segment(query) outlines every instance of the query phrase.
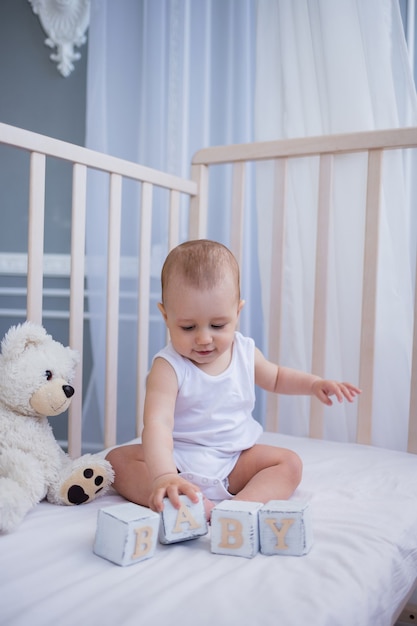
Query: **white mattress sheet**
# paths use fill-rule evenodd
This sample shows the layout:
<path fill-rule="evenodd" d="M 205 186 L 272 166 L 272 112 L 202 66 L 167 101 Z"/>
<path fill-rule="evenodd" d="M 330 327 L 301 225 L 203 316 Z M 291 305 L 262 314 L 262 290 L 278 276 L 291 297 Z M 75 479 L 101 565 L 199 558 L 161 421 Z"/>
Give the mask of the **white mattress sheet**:
<path fill-rule="evenodd" d="M 0 536 L 0 625 L 11 626 L 73 626 L 79 624 L 90 626 L 158 626 L 164 623 L 199 626 L 229 626 L 235 624 L 299 626 L 383 626 L 391 624 L 397 607 L 412 587 L 417 577 L 417 455 L 355 445 L 304 439 L 264 433 L 262 441 L 295 449 L 305 462 L 303 480 L 293 499 L 309 501 L 313 518 L 314 542 L 311 552 L 303 557 L 257 555 L 252 559 L 210 553 L 210 536 L 171 545 L 158 544 L 153 558 L 123 568 L 95 555 L 92 550 L 99 508 L 124 501 L 114 492 L 80 507 L 62 507 L 43 502 L 28 514 L 20 528 L 13 534 Z"/>

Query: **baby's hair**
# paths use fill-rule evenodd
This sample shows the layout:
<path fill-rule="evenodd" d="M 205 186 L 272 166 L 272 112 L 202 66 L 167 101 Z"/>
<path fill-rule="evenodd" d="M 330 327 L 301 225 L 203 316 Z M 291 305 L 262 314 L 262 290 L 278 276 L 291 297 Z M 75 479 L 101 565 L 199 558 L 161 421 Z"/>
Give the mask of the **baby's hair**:
<path fill-rule="evenodd" d="M 214 287 L 230 273 L 236 285 L 236 295 L 239 301 L 240 297 L 240 279 L 239 266 L 232 252 L 222 244 L 211 240 L 201 239 L 185 242 L 174 248 L 168 255 L 163 266 L 161 274 L 162 296 L 162 302 L 164 302 L 164 293 L 169 282 L 175 278 L 183 281 L 192 287 L 210 289 Z"/>

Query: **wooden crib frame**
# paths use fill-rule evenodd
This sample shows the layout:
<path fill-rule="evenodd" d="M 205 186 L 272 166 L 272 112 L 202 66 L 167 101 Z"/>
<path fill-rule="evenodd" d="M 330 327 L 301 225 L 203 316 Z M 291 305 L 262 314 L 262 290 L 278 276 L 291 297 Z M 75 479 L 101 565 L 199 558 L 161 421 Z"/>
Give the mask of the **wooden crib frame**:
<path fill-rule="evenodd" d="M 359 402 L 357 436 L 358 443 L 371 443 L 371 430 L 375 315 L 381 179 L 384 151 L 417 147 L 417 128 L 406 128 L 206 148 L 196 153 L 192 162 L 191 179 L 185 179 L 4 124 L 0 124 L 0 143 L 18 147 L 30 153 L 29 219 L 27 277 L 27 319 L 42 323 L 45 184 L 46 158 L 55 157 L 72 163 L 73 172 L 72 193 L 72 226 L 69 328 L 69 344 L 83 355 L 83 330 L 85 275 L 85 237 L 87 172 L 89 168 L 106 172 L 109 176 L 109 253 L 106 322 L 106 342 L 105 425 L 104 448 L 116 444 L 116 414 L 117 392 L 113 371 L 117 362 L 118 342 L 117 329 L 120 261 L 120 234 L 122 179 L 128 178 L 141 182 L 141 230 L 139 287 L 141 295 L 138 317 L 138 386 L 136 426 L 138 436 L 141 430 L 145 379 L 148 366 L 150 244 L 151 234 L 153 189 L 159 186 L 169 190 L 170 204 L 169 249 L 179 242 L 180 197 L 182 193 L 190 198 L 189 238 L 203 238 L 206 233 L 210 166 L 220 164 L 233 164 L 232 232 L 231 249 L 239 260 L 243 256 L 243 212 L 246 163 L 269 160 L 274 162 L 276 171 L 275 200 L 276 212 L 272 235 L 276 244 L 274 248 L 275 262 L 284 260 L 283 225 L 285 216 L 286 198 L 286 169 L 290 159 L 317 155 L 320 159 L 317 249 L 322 252 L 317 256 L 315 275 L 313 349 L 312 370 L 319 374 L 324 370 L 325 348 L 325 323 L 327 272 L 328 215 L 331 210 L 332 166 L 335 155 L 363 152 L 368 154 L 368 167 L 360 361 L 360 387 L 364 390 Z M 417 303 L 415 311 L 408 450 L 417 453 Z M 278 361 L 280 346 L 280 327 L 282 314 L 279 304 L 283 277 L 274 275 L 275 289 L 271 304 L 275 322 L 270 330 L 269 357 Z M 77 457 L 81 452 L 81 421 L 75 417 L 82 413 L 82 394 L 78 393 L 70 409 L 68 441 L 70 454 Z M 311 402 L 310 436 L 323 437 L 323 408 L 319 402 Z M 266 430 L 277 431 L 278 426 L 275 396 L 270 396 L 267 407 Z M 76 388 L 82 389 L 82 363 L 77 372 Z"/>

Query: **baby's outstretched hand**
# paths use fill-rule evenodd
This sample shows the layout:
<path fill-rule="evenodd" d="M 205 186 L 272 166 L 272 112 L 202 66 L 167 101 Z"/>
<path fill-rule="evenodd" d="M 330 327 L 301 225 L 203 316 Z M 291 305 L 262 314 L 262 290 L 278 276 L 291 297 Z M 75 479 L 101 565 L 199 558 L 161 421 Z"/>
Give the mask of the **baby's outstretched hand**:
<path fill-rule="evenodd" d="M 335 395 L 338 401 L 342 402 L 343 398 L 352 403 L 356 396 L 361 393 L 361 390 L 357 387 L 347 382 L 339 382 L 331 380 L 321 379 L 317 379 L 312 386 L 312 394 L 316 396 L 320 401 L 329 406 L 333 405 L 333 403 L 329 396 Z"/>
<path fill-rule="evenodd" d="M 181 503 L 179 497 L 180 494 L 184 494 L 194 503 L 198 503 L 198 497 L 197 495 L 199 491 L 198 487 L 187 481 L 175 473 L 163 474 L 154 480 L 151 493 L 149 500 L 149 505 L 151 509 L 157 512 L 161 512 L 163 509 L 163 498 L 168 497 L 171 503 L 176 509 L 180 509 Z"/>

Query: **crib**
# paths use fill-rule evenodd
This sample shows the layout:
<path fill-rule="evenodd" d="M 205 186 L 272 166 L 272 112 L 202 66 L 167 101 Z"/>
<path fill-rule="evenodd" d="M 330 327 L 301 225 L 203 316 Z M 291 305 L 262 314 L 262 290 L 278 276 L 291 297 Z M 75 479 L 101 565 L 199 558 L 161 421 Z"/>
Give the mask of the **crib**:
<path fill-rule="evenodd" d="M 310 502 L 313 519 L 314 542 L 311 551 L 303 557 L 257 556 L 251 559 L 211 554 L 209 535 L 190 542 L 158 546 L 155 557 L 122 569 L 92 553 L 98 510 L 124 501 L 113 490 L 82 507 L 58 507 L 43 501 L 28 515 L 17 532 L 0 537 L 1 584 L 0 622 L 11 626 L 84 623 L 93 624 L 154 625 L 167 620 L 186 624 L 261 624 L 354 626 L 388 625 L 417 615 L 411 596 L 417 584 L 417 324 L 414 312 L 414 338 L 410 371 L 407 452 L 373 446 L 372 427 L 375 398 L 375 327 L 378 280 L 381 192 L 386 153 L 407 153 L 417 146 L 417 127 L 204 148 L 193 156 L 190 178 L 184 178 L 0 123 L 0 142 L 5 150 L 18 148 L 29 155 L 29 176 L 26 318 L 44 324 L 44 223 L 46 162 L 51 158 L 68 162 L 72 168 L 70 276 L 68 318 L 69 345 L 85 356 L 86 224 L 89 172 L 103 172 L 109 202 L 105 312 L 105 364 L 104 433 L 101 453 L 117 444 L 117 380 L 120 274 L 121 270 L 120 237 L 123 180 L 137 181 L 140 189 L 140 238 L 138 266 L 139 299 L 135 353 L 137 369 L 136 438 L 140 438 L 146 376 L 151 356 L 150 335 L 151 234 L 154 191 L 161 188 L 168 197 L 166 249 L 171 248 L 182 240 L 180 224 L 186 219 L 189 239 L 207 236 L 211 172 L 225 166 L 231 177 L 231 229 L 228 244 L 240 262 L 245 254 L 244 207 L 248 170 L 264 163 L 274 173 L 270 191 L 274 208 L 270 229 L 273 267 L 268 290 L 268 358 L 279 363 L 285 315 L 281 296 L 285 278 L 285 227 L 289 170 L 294 159 L 313 159 L 317 178 L 317 225 L 311 319 L 312 355 L 311 372 L 325 373 L 329 339 L 326 332 L 330 228 L 334 163 L 338 158 L 361 153 L 366 166 L 366 209 L 363 247 L 360 324 L 357 371 L 362 394 L 356 408 L 356 441 L 347 443 L 325 439 L 323 406 L 311 400 L 307 435 L 302 437 L 280 433 L 281 413 L 277 396 L 266 398 L 263 441 L 295 450 L 304 461 L 304 479 L 292 498 Z M 83 359 L 73 382 L 77 391 L 68 414 L 68 449 L 71 456 L 79 456 L 83 448 L 82 416 Z"/>

